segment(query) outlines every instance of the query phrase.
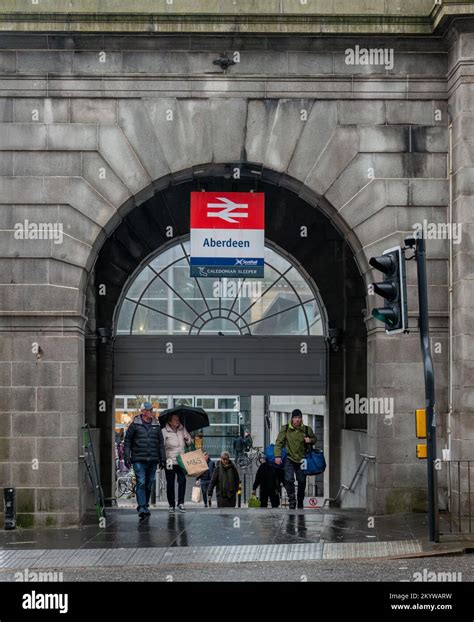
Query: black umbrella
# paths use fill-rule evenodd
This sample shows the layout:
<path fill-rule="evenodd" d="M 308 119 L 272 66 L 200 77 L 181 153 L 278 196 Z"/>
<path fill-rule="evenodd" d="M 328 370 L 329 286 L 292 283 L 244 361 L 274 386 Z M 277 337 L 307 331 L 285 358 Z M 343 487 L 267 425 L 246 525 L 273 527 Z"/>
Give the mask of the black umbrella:
<path fill-rule="evenodd" d="M 161 428 L 165 427 L 170 418 L 174 414 L 178 414 L 180 421 L 184 426 L 188 432 L 191 432 L 206 427 L 210 426 L 208 416 L 205 410 L 199 407 L 195 407 L 184 405 L 179 405 L 175 407 L 165 410 L 160 414 L 159 419 Z"/>

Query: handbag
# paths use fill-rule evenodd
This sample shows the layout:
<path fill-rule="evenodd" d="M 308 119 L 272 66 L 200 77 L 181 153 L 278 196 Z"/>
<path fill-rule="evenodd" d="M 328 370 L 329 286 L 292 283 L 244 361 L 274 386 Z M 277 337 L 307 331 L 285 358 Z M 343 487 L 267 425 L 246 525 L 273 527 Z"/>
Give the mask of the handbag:
<path fill-rule="evenodd" d="M 199 485 L 194 485 L 192 491 L 191 501 L 195 503 L 200 503 L 202 500 L 202 495 L 201 486 Z"/>
<path fill-rule="evenodd" d="M 248 507 L 251 508 L 257 508 L 261 507 L 261 503 L 259 499 L 255 496 L 253 496 L 249 499 L 248 503 Z"/>
<path fill-rule="evenodd" d="M 281 464 L 277 465 L 275 462 L 275 457 L 274 453 L 275 445 L 271 444 L 265 449 L 265 453 L 266 461 L 272 466 L 279 468 L 283 468 L 286 459 L 287 453 L 285 446 L 283 446 L 281 456 Z"/>
<path fill-rule="evenodd" d="M 302 468 L 303 472 L 307 475 L 316 475 L 324 472 L 326 468 L 326 463 L 323 451 L 314 449 L 306 453 L 302 461 Z"/>
<path fill-rule="evenodd" d="M 187 476 L 199 477 L 208 470 L 208 465 L 202 450 L 186 451 L 185 452 L 177 456 L 177 462 L 178 464 Z"/>

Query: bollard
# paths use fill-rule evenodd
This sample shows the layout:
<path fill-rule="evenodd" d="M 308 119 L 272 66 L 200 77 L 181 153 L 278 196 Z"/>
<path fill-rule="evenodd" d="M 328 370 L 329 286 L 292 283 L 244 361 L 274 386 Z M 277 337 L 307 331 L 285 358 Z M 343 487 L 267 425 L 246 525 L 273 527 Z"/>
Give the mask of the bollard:
<path fill-rule="evenodd" d="M 247 501 L 247 494 L 246 477 L 246 473 L 244 473 L 244 484 L 243 488 L 244 492 L 244 505 Z"/>
<path fill-rule="evenodd" d="M 240 508 L 241 508 L 241 489 L 241 485 L 240 483 L 238 489 L 237 494 L 238 498 L 237 507 Z"/>
<path fill-rule="evenodd" d="M 16 528 L 16 518 L 15 495 L 15 488 L 4 488 L 4 524 L 5 530 L 11 530 Z"/>

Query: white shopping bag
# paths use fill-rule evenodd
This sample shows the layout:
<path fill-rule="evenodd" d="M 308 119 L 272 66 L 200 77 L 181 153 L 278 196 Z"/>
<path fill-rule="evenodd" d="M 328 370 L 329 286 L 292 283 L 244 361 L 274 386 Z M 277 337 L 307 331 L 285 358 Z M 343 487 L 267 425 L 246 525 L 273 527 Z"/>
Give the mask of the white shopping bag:
<path fill-rule="evenodd" d="M 200 485 L 194 485 L 192 491 L 192 499 L 191 497 L 192 502 L 196 503 L 200 503 L 202 500 L 202 493 Z"/>

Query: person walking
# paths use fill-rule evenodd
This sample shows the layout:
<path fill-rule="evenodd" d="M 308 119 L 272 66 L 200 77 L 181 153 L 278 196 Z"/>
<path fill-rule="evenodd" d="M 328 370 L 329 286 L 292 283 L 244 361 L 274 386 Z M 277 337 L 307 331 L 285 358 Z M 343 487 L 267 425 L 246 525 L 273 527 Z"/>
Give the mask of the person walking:
<path fill-rule="evenodd" d="M 175 484 L 176 478 L 178 483 L 178 510 L 183 513 L 185 512 L 184 503 L 186 487 L 186 476 L 177 461 L 177 456 L 184 452 L 186 446 L 192 444 L 192 438 L 180 421 L 178 414 L 173 414 L 169 419 L 163 429 L 163 433 L 166 456 L 166 467 L 165 472 L 167 487 L 167 498 L 169 505 L 169 512 L 174 514 L 176 505 L 175 492 Z"/>
<path fill-rule="evenodd" d="M 245 433 L 243 441 L 244 447 L 244 451 L 249 452 L 250 450 L 253 446 L 253 440 L 251 435 L 248 429 Z"/>
<path fill-rule="evenodd" d="M 217 507 L 235 507 L 238 492 L 240 484 L 240 478 L 237 469 L 231 460 L 228 452 L 223 451 L 213 473 L 208 491 L 209 504 L 210 504 L 214 488 L 216 489 Z"/>
<path fill-rule="evenodd" d="M 302 424 L 303 417 L 300 409 L 296 409 L 292 411 L 291 422 L 281 428 L 280 432 L 276 440 L 274 449 L 275 461 L 277 465 L 281 464 L 282 447 L 286 446 L 287 456 L 284 466 L 285 486 L 287 491 L 289 503 L 289 509 L 303 509 L 306 483 L 306 475 L 303 470 L 301 464 L 306 452 L 316 441 L 316 437 L 311 427 Z M 297 500 L 295 494 L 295 476 L 298 483 Z"/>
<path fill-rule="evenodd" d="M 235 436 L 235 437 L 233 441 L 234 459 L 236 460 L 243 454 L 244 450 L 244 440 L 240 433 Z"/>
<path fill-rule="evenodd" d="M 127 468 L 133 467 L 136 477 L 136 488 L 137 510 L 140 522 L 147 520 L 151 514 L 149 510 L 149 501 L 156 477 L 157 467 L 164 468 L 166 459 L 163 435 L 158 418 L 153 415 L 153 405 L 149 402 L 144 402 L 140 412 L 133 420 L 126 431 L 124 446 L 124 461 Z"/>
<path fill-rule="evenodd" d="M 280 490 L 281 486 L 284 482 L 284 473 L 282 469 L 272 465 L 265 460 L 259 467 L 256 474 L 252 489 L 252 496 L 256 496 L 257 489 L 260 488 L 260 492 L 259 499 L 261 504 L 260 508 L 267 508 L 268 504 L 268 499 L 270 499 L 272 509 L 273 508 L 278 508 L 280 504 Z"/>
<path fill-rule="evenodd" d="M 198 483 L 199 481 L 201 489 L 203 498 L 204 506 L 208 508 L 208 491 L 215 468 L 215 462 L 212 460 L 207 452 L 203 452 L 206 460 L 208 464 L 208 470 L 195 482 Z"/>

